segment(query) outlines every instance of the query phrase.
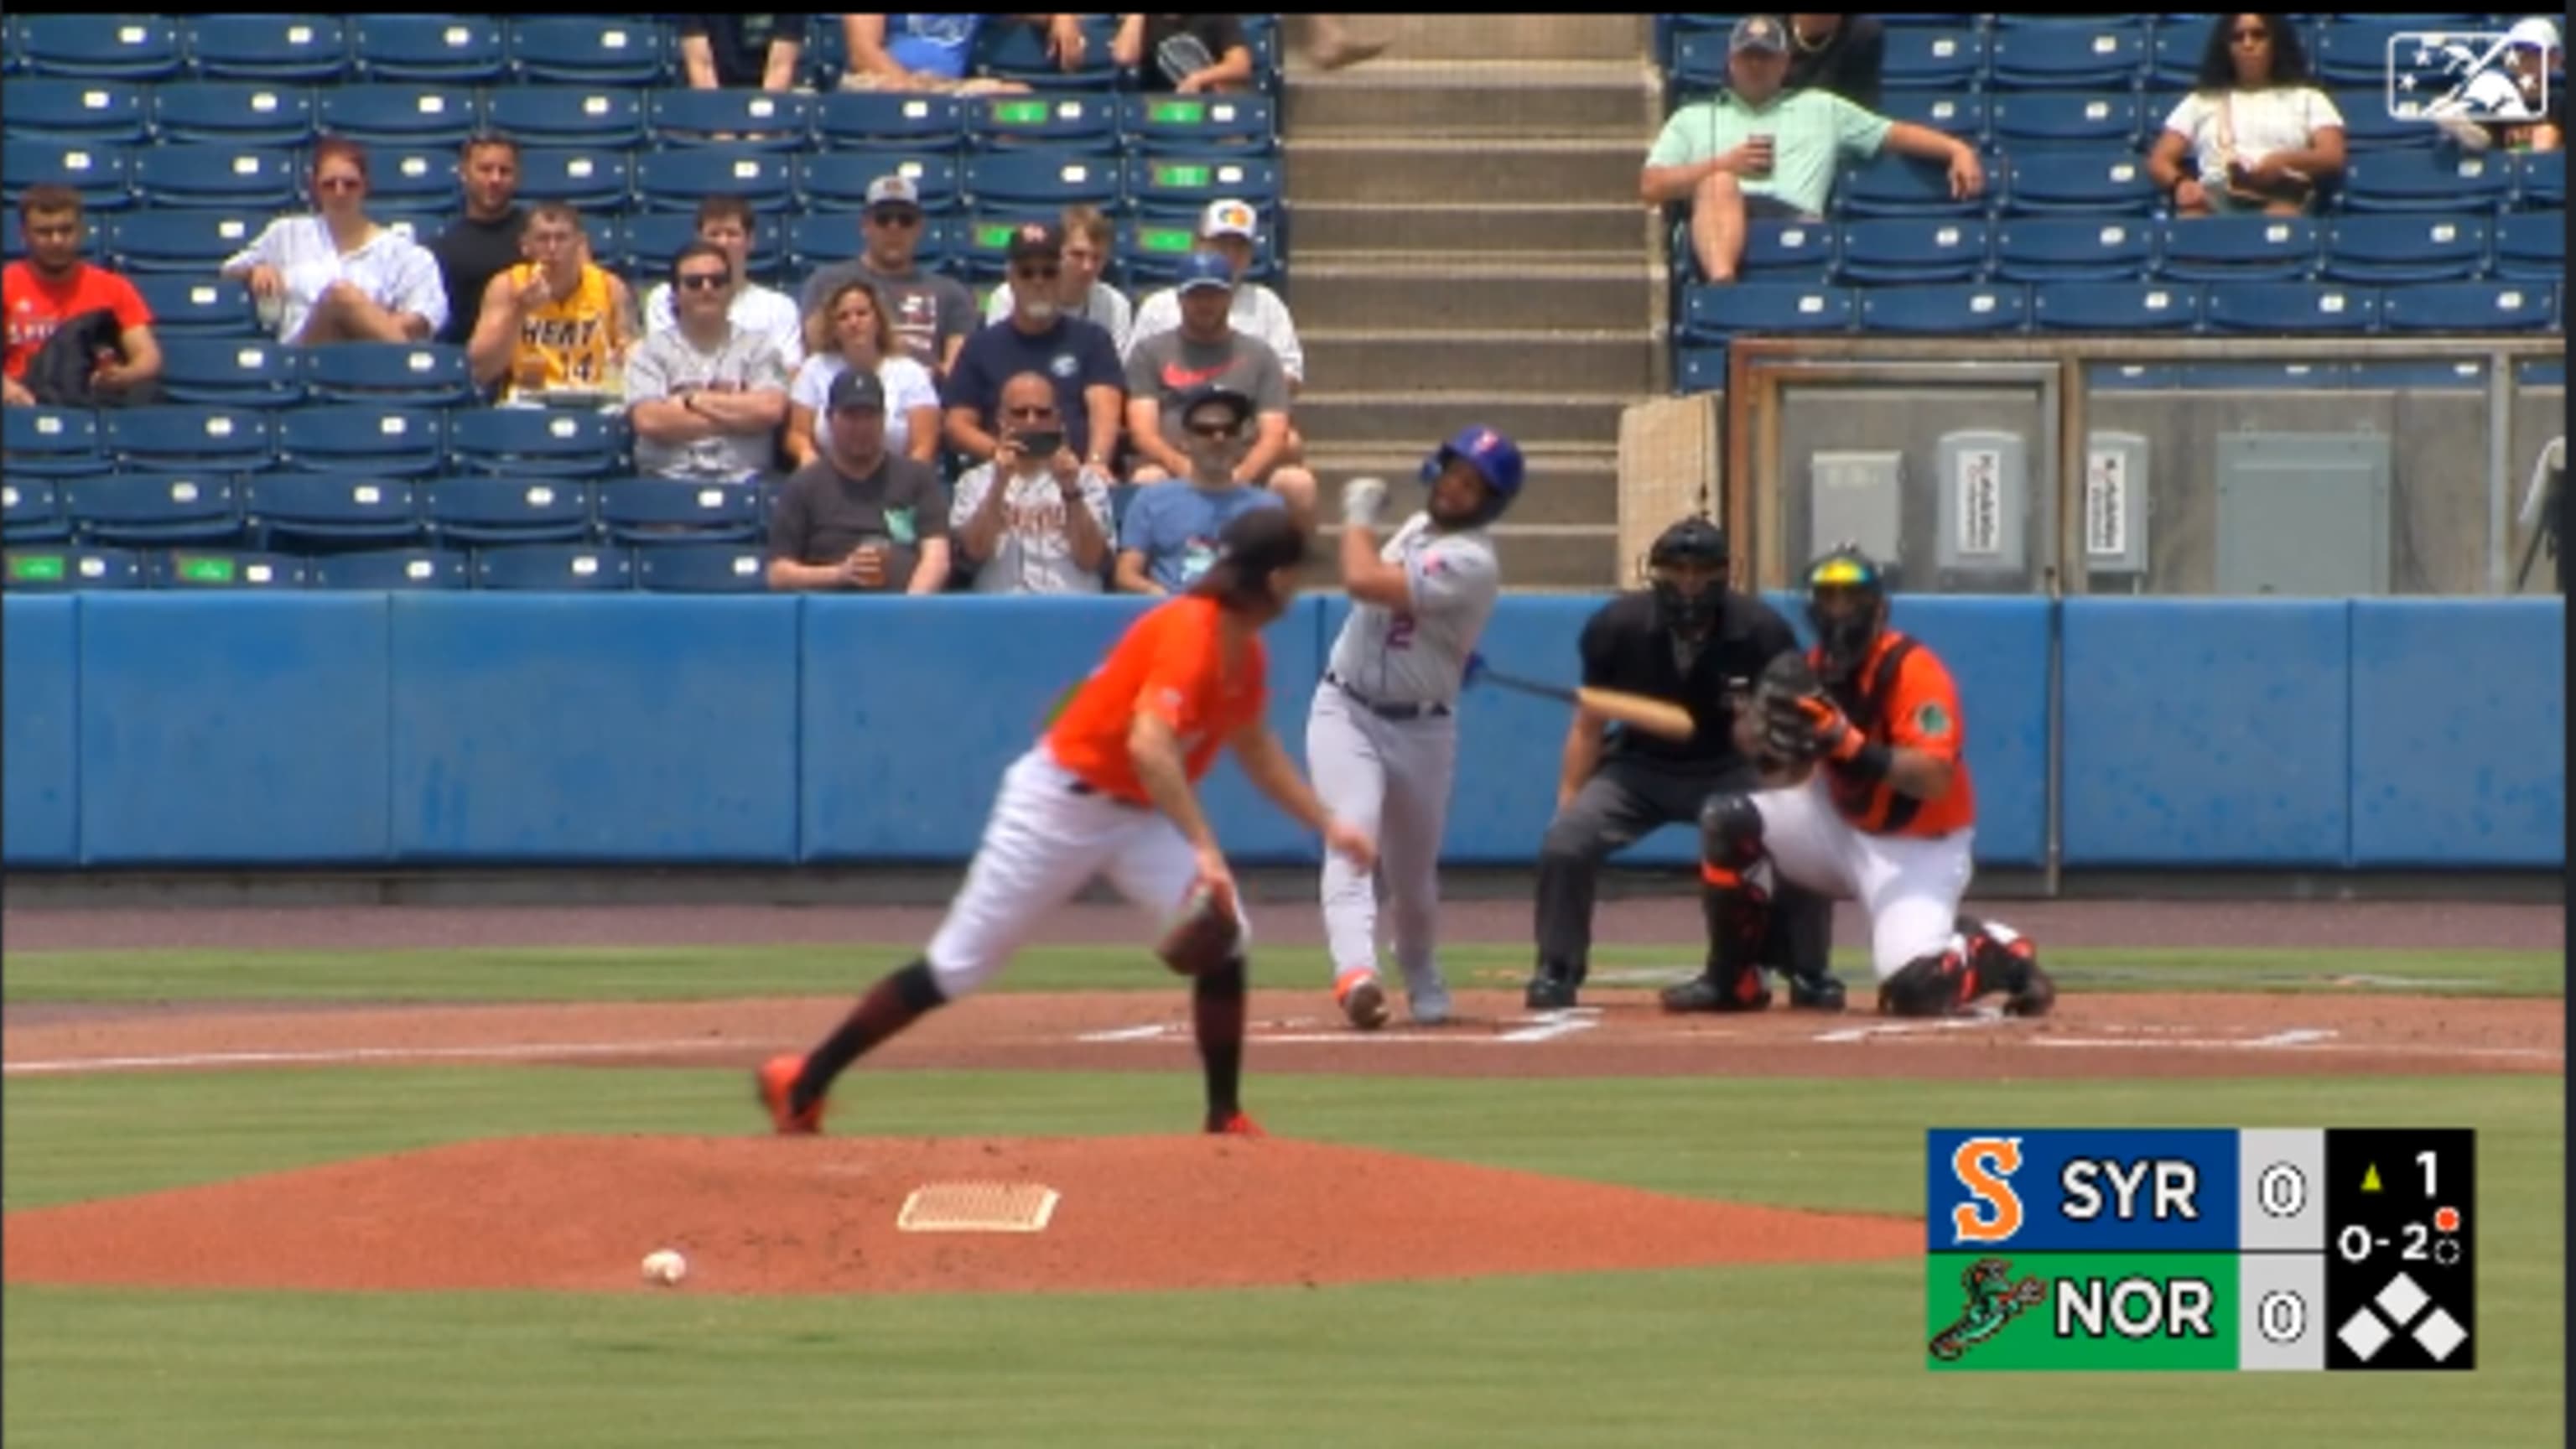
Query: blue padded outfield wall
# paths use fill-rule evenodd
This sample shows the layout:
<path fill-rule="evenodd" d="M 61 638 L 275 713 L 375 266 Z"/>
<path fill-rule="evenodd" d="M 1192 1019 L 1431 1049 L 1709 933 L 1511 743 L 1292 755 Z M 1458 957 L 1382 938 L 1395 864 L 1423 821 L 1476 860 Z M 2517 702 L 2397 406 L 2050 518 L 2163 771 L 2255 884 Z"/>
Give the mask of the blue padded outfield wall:
<path fill-rule="evenodd" d="M 978 836 L 1002 770 L 1146 601 L 1136 599 L 717 597 L 624 594 L 104 594 L 5 597 L 5 862 L 19 868 L 963 862 Z M 1988 869 L 2035 869 L 2047 859 L 2051 659 L 2061 691 L 2061 858 L 2067 868 L 2559 868 L 2565 859 L 2563 601 L 2079 599 L 1900 595 L 1894 620 L 1939 651 L 1959 679 L 1981 816 L 1975 856 Z M 1530 865 L 1550 812 L 1568 715 L 1562 705 L 1488 688 L 1468 696 L 1445 861 L 1463 865 Z M 1576 637 L 1601 597 L 1507 597 L 1483 646 L 1498 669 L 1574 682 Z M 1348 601 L 1311 595 L 1270 631 L 1274 726 L 1301 761 L 1311 691 Z M 1222 839 L 1245 864 L 1313 862 L 1317 845 L 1254 793 L 1229 761 L 1206 791 Z M 1627 854 L 1640 863 L 1686 863 L 1694 833 L 1672 826 Z"/>

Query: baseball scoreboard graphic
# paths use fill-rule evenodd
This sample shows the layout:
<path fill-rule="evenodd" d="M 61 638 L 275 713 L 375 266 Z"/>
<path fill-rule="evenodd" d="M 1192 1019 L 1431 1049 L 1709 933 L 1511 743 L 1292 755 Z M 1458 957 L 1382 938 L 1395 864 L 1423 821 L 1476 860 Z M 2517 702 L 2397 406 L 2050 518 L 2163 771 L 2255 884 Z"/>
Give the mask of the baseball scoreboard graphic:
<path fill-rule="evenodd" d="M 2475 1368 L 2475 1135 L 2470 1129 L 1932 1130 L 1927 1133 L 1926 1364 L 1935 1371 L 2085 1370 L 2101 1371 L 2468 1370 Z"/>

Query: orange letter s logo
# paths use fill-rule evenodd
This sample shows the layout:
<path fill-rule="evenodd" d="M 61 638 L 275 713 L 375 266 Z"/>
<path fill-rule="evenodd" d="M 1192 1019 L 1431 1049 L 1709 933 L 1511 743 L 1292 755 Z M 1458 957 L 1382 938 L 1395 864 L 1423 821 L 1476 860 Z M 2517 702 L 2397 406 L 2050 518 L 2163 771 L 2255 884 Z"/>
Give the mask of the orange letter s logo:
<path fill-rule="evenodd" d="M 1951 1166 L 1958 1181 L 1976 1201 L 1955 1206 L 1952 1212 L 1955 1242 L 1999 1245 L 2011 1240 L 2024 1222 L 2023 1204 L 2008 1178 L 2022 1164 L 2018 1138 L 1968 1138 L 1954 1151 Z"/>

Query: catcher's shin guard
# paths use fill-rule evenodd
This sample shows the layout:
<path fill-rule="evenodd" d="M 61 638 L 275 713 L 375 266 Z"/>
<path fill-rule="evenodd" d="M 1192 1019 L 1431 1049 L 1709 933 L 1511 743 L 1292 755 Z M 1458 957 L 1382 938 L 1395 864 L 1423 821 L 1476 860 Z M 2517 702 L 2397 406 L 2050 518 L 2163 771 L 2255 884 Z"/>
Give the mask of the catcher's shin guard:
<path fill-rule="evenodd" d="M 1748 798 L 1732 793 L 1712 796 L 1703 808 L 1702 900 L 1709 940 L 1708 960 L 1703 975 L 1664 991 L 1661 1004 L 1669 1011 L 1752 1011 L 1767 1008 L 1771 995 L 1762 978 L 1758 952 L 1765 933 L 1768 899 L 1760 887 L 1745 878 L 1745 872 L 1761 857 L 1761 815 Z"/>
<path fill-rule="evenodd" d="M 1957 1015 L 1986 988 L 1978 971 L 1955 936 L 1949 949 L 1916 958 L 1880 984 L 1879 1005 L 1881 1013 L 1901 1017 L 1939 1017 Z"/>
<path fill-rule="evenodd" d="M 2007 926 L 1962 914 L 1956 918 L 1956 929 L 1965 941 L 1968 958 L 1977 968 L 1983 989 L 2006 993 L 2005 1012 L 2021 1016 L 2045 1016 L 2053 1006 L 2055 995 L 2053 982 L 2039 964 L 2035 944 Z"/>

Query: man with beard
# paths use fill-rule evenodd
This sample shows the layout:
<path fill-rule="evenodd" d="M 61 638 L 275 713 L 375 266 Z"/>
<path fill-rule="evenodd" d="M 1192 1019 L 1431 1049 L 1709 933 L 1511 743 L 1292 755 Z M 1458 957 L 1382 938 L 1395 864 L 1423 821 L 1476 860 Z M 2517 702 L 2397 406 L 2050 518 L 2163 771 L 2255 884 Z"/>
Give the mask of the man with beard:
<path fill-rule="evenodd" d="M 28 364 L 59 330 L 90 314 L 106 314 L 98 332 L 114 339 L 112 348 L 98 349 L 90 360 L 88 383 L 92 396 L 78 404 L 127 402 L 149 391 L 163 364 L 148 307 L 127 278 L 82 260 L 86 231 L 80 194 L 60 185 L 31 186 L 20 201 L 20 224 L 28 255 L 0 271 L 0 311 L 5 311 L 5 400 L 8 405 L 74 405 L 70 399 L 38 398 L 26 376 Z"/>

